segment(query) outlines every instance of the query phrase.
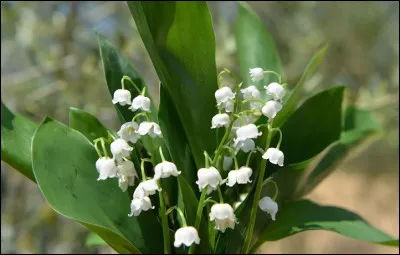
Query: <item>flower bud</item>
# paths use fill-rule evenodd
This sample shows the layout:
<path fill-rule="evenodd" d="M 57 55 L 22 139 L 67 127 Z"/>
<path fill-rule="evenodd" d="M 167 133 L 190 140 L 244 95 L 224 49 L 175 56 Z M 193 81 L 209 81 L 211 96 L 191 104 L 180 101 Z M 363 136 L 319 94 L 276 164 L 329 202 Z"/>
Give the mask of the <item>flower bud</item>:
<path fill-rule="evenodd" d="M 253 68 L 249 70 L 250 76 L 252 81 L 255 82 L 253 81 L 258 81 L 263 80 L 264 76 L 264 72 L 262 68 L 256 67 L 258 68 Z"/>
<path fill-rule="evenodd" d="M 175 176 L 175 177 L 182 173 L 180 172 L 182 171 L 178 171 L 176 166 L 174 163 L 167 161 L 163 161 L 155 166 L 154 170 L 155 172 L 153 179 L 157 180 L 161 178 L 166 178 L 170 176 Z"/>
<path fill-rule="evenodd" d="M 142 95 L 139 95 L 133 99 L 132 102 L 131 106 L 128 108 L 130 109 L 134 112 L 139 109 L 143 109 L 142 110 L 147 112 L 151 112 L 150 109 L 150 103 L 151 103 L 149 98 Z"/>
<path fill-rule="evenodd" d="M 232 187 L 237 183 L 238 184 L 242 184 L 251 183 L 250 178 L 250 177 L 252 174 L 252 169 L 248 167 L 243 167 L 243 165 L 240 169 L 236 170 L 231 170 L 228 174 L 228 183 L 227 181 L 226 185 Z"/>
<path fill-rule="evenodd" d="M 234 228 L 236 221 L 236 217 L 234 213 L 234 209 L 228 204 L 224 203 L 225 204 L 215 204 L 211 207 L 211 211 L 209 215 L 211 221 L 215 220 L 216 227 L 214 227 L 224 233 L 227 227 L 228 228 L 234 229 Z"/>
<path fill-rule="evenodd" d="M 217 189 L 218 185 L 222 182 L 222 179 L 218 171 L 215 167 L 212 167 L 208 168 L 202 168 L 197 171 L 198 181 L 196 181 L 196 185 L 197 183 L 201 192 L 206 186 L 207 188 L 207 194 L 209 194 L 213 191 Z"/>
<path fill-rule="evenodd" d="M 282 108 L 282 104 L 281 104 L 278 102 L 271 100 L 267 102 L 265 102 L 267 103 L 263 106 L 262 111 L 263 114 L 270 119 L 273 119 Z"/>
<path fill-rule="evenodd" d="M 96 162 L 96 168 L 99 174 L 99 176 L 97 180 L 104 180 L 108 178 L 112 178 L 116 177 L 118 169 L 113 159 L 105 157 L 100 157 Z"/>
<path fill-rule="evenodd" d="M 216 114 L 212 119 L 212 129 L 221 127 L 223 126 L 227 128 L 230 122 L 229 115 L 225 113 L 221 114 Z"/>
<path fill-rule="evenodd" d="M 186 227 L 179 228 L 175 233 L 175 235 L 174 246 L 177 248 L 181 246 L 183 244 L 188 247 L 190 247 L 193 243 L 200 244 L 200 239 L 197 231 L 194 227 L 190 226 L 186 226 Z"/>
<path fill-rule="evenodd" d="M 273 82 L 268 85 L 269 86 L 264 86 L 265 89 L 267 94 L 273 96 L 274 100 L 282 100 L 285 94 L 285 90 L 283 87 L 283 86 L 276 82 Z"/>

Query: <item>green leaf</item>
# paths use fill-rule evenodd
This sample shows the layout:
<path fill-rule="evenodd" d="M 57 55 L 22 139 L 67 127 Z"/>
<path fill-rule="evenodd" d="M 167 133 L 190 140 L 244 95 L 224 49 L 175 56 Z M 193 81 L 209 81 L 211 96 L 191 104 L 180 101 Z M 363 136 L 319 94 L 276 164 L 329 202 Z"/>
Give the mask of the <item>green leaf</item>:
<path fill-rule="evenodd" d="M 324 56 L 328 48 L 328 45 L 325 45 L 322 49 L 317 52 L 312 58 L 294 89 L 287 91 L 285 96 L 283 99 L 284 105 L 281 111 L 277 115 L 274 119 L 273 127 L 281 127 L 290 116 L 294 112 L 295 112 L 298 104 L 301 98 L 301 94 L 305 83 L 314 73 L 318 68 L 322 62 Z"/>
<path fill-rule="evenodd" d="M 133 1 L 128 3 L 131 12 L 143 41 L 166 93 L 171 100 L 181 121 L 184 133 L 181 134 L 186 136 L 197 167 L 203 166 L 203 150 L 211 152 L 216 148 L 215 131 L 210 129 L 210 123 L 213 116 L 216 112 L 214 94 L 217 89 L 217 80 L 215 58 L 215 41 L 210 13 L 205 2 L 177 2 Z M 172 154 L 172 148 L 169 148 Z"/>
<path fill-rule="evenodd" d="M 164 88 L 160 86 L 160 109 L 158 119 L 165 143 L 167 144 L 170 154 L 174 163 L 176 164 L 179 171 L 182 171 L 182 174 L 189 183 L 192 189 L 196 189 L 197 187 L 195 183 L 197 170 L 194 161 L 190 148 L 188 140 L 184 132 L 182 124 L 180 120 L 176 109 L 173 104 L 171 100 L 166 93 Z"/>
<path fill-rule="evenodd" d="M 50 206 L 56 211 L 66 217 L 79 221 L 98 234 L 118 252 L 123 253 L 136 253 L 140 252 L 147 253 L 163 252 L 162 230 L 153 210 L 141 213 L 140 217 L 128 217 L 131 200 L 128 193 L 120 190 L 117 179 L 108 179 L 104 181 L 97 181 L 98 174 L 94 164 L 98 157 L 91 143 L 81 133 L 47 117 L 38 128 L 33 138 L 32 149 L 33 169 L 39 187 Z"/>
<path fill-rule="evenodd" d="M 324 179 L 328 176 L 336 169 L 337 165 L 341 163 L 352 150 L 354 148 L 360 144 L 368 137 L 378 132 L 381 128 L 370 112 L 362 109 L 359 109 L 352 105 L 351 105 L 346 108 L 344 120 L 344 126 L 343 131 L 339 140 L 333 144 L 318 162 L 311 169 L 307 169 L 307 175 L 304 174 L 303 182 L 299 183 L 299 188 L 294 196 L 294 197 L 299 198 L 309 193 Z"/>
<path fill-rule="evenodd" d="M 89 247 L 104 246 L 108 244 L 99 236 L 99 235 L 94 232 L 90 232 L 86 240 L 85 246 Z"/>
<path fill-rule="evenodd" d="M 398 240 L 395 239 L 367 223 L 363 218 L 352 212 L 341 208 L 329 206 L 322 206 L 308 200 L 301 200 L 289 203 L 281 210 L 277 213 L 276 221 L 272 222 L 261 234 L 257 243 L 252 249 L 253 250 L 266 241 L 274 241 L 308 230 L 328 230 L 345 236 L 363 241 L 380 244 L 394 246 L 398 247 Z"/>
<path fill-rule="evenodd" d="M 256 85 L 259 90 L 264 90 L 264 85 L 268 85 L 271 82 L 279 80 L 275 75 L 271 74 L 266 75 L 263 81 L 254 82 L 250 80 L 249 69 L 252 68 L 259 67 L 265 70 L 271 70 L 276 72 L 282 76 L 284 76 L 280 58 L 276 49 L 274 41 L 262 22 L 246 2 L 239 2 L 238 7 L 238 14 L 236 22 L 236 41 L 239 59 L 241 75 L 245 86 Z M 266 93 L 261 93 L 262 99 L 266 100 Z"/>
<path fill-rule="evenodd" d="M 288 165 L 305 161 L 317 155 L 329 145 L 339 139 L 341 131 L 342 109 L 342 103 L 344 88 L 343 86 L 338 86 L 326 90 L 317 94 L 304 102 L 296 112 L 294 112 L 281 128 L 283 135 L 281 149 L 285 155 L 285 160 L 284 165 Z M 276 146 L 279 135 L 276 135 L 271 146 Z"/>
<path fill-rule="evenodd" d="M 125 56 L 116 48 L 103 36 L 97 32 L 97 37 L 102 61 L 108 88 L 111 96 L 110 104 L 114 93 L 117 89 L 121 89 L 121 80 L 124 75 L 129 76 L 140 89 L 144 88 L 145 84 L 143 80 L 139 75 L 127 57 Z M 138 112 L 132 112 L 127 105 L 123 106 L 119 104 L 115 104 L 118 116 L 122 124 L 126 122 L 130 122 L 132 119 Z M 162 140 L 158 138 L 151 139 L 149 136 L 142 137 L 143 144 L 148 152 L 152 153 L 162 144 Z M 131 93 L 132 99 L 138 95 L 138 93 L 128 81 L 124 81 L 125 89 L 128 89 Z M 152 120 L 155 121 L 157 118 L 157 109 L 154 104 L 152 99 L 150 108 Z M 151 99 L 147 92 L 146 96 Z M 157 158 L 159 159 L 158 154 L 156 154 Z"/>
<path fill-rule="evenodd" d="M 70 107 L 69 116 L 69 126 L 83 134 L 89 141 L 93 142 L 93 140 L 101 137 L 108 138 L 107 128 L 94 116 L 87 112 L 83 110 L 77 109 L 79 108 Z"/>
<path fill-rule="evenodd" d="M 20 115 L 12 113 L 4 104 L 1 99 L 1 159 L 34 182 L 36 181 L 32 170 L 31 147 L 31 139 L 37 127 L 37 125 L 31 121 Z"/>

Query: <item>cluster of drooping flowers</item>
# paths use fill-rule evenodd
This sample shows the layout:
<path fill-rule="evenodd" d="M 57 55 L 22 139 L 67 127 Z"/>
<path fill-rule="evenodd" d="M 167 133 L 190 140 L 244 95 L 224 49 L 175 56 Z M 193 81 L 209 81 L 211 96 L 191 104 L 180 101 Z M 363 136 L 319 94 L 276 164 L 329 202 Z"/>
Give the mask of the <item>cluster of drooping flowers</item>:
<path fill-rule="evenodd" d="M 145 96 L 146 90 L 145 86 L 141 91 L 129 76 L 123 76 L 121 83 L 122 88 L 115 91 L 112 102 L 123 106 L 130 105 L 128 109 L 134 112 L 141 111 L 134 116 L 131 121 L 123 124 L 118 132 L 116 137 L 110 133 L 108 139 L 112 139 L 110 150 L 113 158 L 109 158 L 107 149 L 105 145 L 106 138 L 99 138 L 94 141 L 99 157 L 96 163 L 96 167 L 99 174 L 98 180 L 105 180 L 108 178 L 118 178 L 119 182 L 119 186 L 124 193 L 130 186 L 135 186 L 136 180 L 139 177 L 130 156 L 134 149 L 130 144 L 134 144 L 140 141 L 145 135 L 151 138 L 162 137 L 161 130 L 158 124 L 150 120 L 150 107 L 151 103 L 150 98 Z M 152 178 L 147 177 L 145 171 L 144 163 L 148 162 L 155 164 L 154 159 L 143 158 L 140 165 L 142 181 L 137 186 L 133 193 L 133 197 L 130 205 L 131 209 L 129 216 L 139 216 L 143 211 L 147 211 L 155 208 L 152 204 L 150 196 L 162 191 L 160 179 L 167 178 L 171 176 L 176 177 L 181 173 L 177 168 L 175 164 L 166 160 L 160 146 L 159 150 L 162 161 L 154 166 L 154 174 Z M 189 247 L 193 242 L 199 245 L 200 239 L 195 228 L 186 226 L 185 220 L 183 217 L 184 226 L 175 232 L 175 247 L 184 244 Z M 140 94 L 131 100 L 131 94 L 129 90 L 125 89 L 125 83 L 126 79 Z M 99 141 L 101 143 L 104 156 L 102 156 L 101 151 L 98 146 Z M 160 206 L 165 206 L 164 203 L 160 202 Z M 159 199 L 162 200 L 162 194 Z M 138 121 L 141 117 L 142 121 Z"/>
<path fill-rule="evenodd" d="M 272 127 L 273 120 L 282 108 L 282 100 L 285 94 L 279 75 L 271 71 L 265 71 L 260 68 L 249 69 L 252 81 L 261 81 L 268 72 L 279 76 L 279 82 L 274 82 L 264 87 L 266 95 L 270 100 L 264 101 L 259 90 L 255 85 L 251 85 L 246 88 L 241 88 L 243 83 L 239 83 L 237 77 L 225 68 L 218 76 L 219 89 L 215 93 L 216 105 L 219 112 L 211 119 L 211 129 L 225 127 L 225 133 L 211 158 L 208 153 L 204 152 L 205 166 L 198 170 L 196 183 L 201 193 L 195 226 L 187 226 L 183 212 L 176 206 L 171 207 L 166 213 L 163 199 L 160 178 L 176 177 L 181 173 L 173 162 L 166 161 L 160 146 L 159 150 L 162 161 L 157 164 L 154 157 L 141 159 L 140 167 L 142 180 L 137 186 L 133 193 L 130 216 L 138 216 L 144 211 L 154 209 L 150 197 L 158 191 L 159 195 L 161 218 L 168 223 L 166 216 L 175 209 L 181 219 L 182 227 L 175 232 L 175 239 L 174 246 L 178 247 L 183 244 L 194 249 L 194 244 L 200 244 L 200 238 L 197 231 L 201 220 L 202 211 L 205 203 L 210 202 L 214 203 L 209 212 L 209 221 L 215 221 L 215 228 L 224 233 L 228 227 L 233 229 L 238 222 L 234 212 L 245 199 L 246 195 L 240 195 L 240 201 L 235 203 L 233 208 L 229 203 L 224 202 L 221 186 L 225 184 L 228 190 L 236 185 L 244 185 L 252 182 L 253 170 L 250 166 L 250 159 L 253 153 L 259 152 L 263 153 L 262 158 L 283 167 L 284 155 L 279 149 L 282 138 L 281 130 Z M 134 149 L 133 145 L 139 142 L 146 136 L 151 138 L 162 137 L 161 130 L 156 122 L 151 121 L 150 110 L 151 101 L 146 95 L 146 89 L 140 90 L 134 82 L 128 77 L 124 76 L 121 81 L 122 88 L 115 91 L 112 102 L 123 106 L 127 105 L 134 112 L 140 111 L 130 121 L 122 125 L 116 136 L 110 133 L 108 139 L 100 138 L 93 141 L 99 157 L 95 165 L 99 174 L 98 180 L 105 180 L 109 178 L 118 178 L 120 188 L 124 192 L 131 186 L 135 186 L 139 177 L 131 158 Z M 276 199 L 278 188 L 274 181 L 267 179 L 263 184 L 274 182 L 276 191 L 273 198 L 265 197 L 257 201 L 260 209 L 270 214 L 273 221 L 278 210 Z M 276 148 L 269 147 L 269 138 L 265 150 L 256 146 L 256 139 L 264 133 L 259 130 L 266 125 L 268 126 L 268 139 L 274 131 L 279 131 L 280 137 L 279 142 Z M 235 81 L 233 88 L 220 85 L 224 74 L 231 76 Z M 124 87 L 126 79 L 140 93 L 131 102 L 131 92 Z M 154 174 L 152 178 L 147 178 L 144 167 L 145 161 L 153 164 Z M 236 155 L 241 151 L 248 154 L 246 163 L 240 166 Z M 255 125 L 255 122 L 263 113 L 268 119 L 268 124 Z M 212 200 L 210 195 L 214 191 L 218 192 L 219 202 Z M 111 142 L 109 149 L 113 157 L 109 157 L 106 141 Z M 229 171 L 225 179 L 221 177 L 222 170 Z M 163 231 L 169 231 L 167 226 Z"/>

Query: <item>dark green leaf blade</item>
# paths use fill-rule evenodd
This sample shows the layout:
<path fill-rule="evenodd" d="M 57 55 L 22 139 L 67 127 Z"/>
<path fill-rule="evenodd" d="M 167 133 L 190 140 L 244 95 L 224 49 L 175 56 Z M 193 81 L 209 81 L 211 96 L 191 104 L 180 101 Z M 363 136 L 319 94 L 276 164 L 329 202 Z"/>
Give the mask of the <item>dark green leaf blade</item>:
<path fill-rule="evenodd" d="M 139 1 L 135 2 L 127 2 L 140 34 L 162 84 L 176 109 L 181 122 L 197 167 L 203 166 L 203 150 L 207 150 L 210 154 L 215 148 L 215 132 L 209 129 L 212 116 L 217 112 L 214 103 L 214 93 L 217 89 L 217 80 L 215 58 L 215 41 L 210 13 L 205 2 L 172 2 Z"/>
<path fill-rule="evenodd" d="M 34 182 L 36 181 L 32 170 L 31 147 L 31 141 L 34 133 L 38 125 L 20 115 L 12 113 L 5 105 L 1 99 L 1 159 Z"/>
<path fill-rule="evenodd" d="M 281 127 L 290 116 L 294 112 L 295 112 L 301 98 L 301 94 L 306 81 L 311 77 L 318 68 L 322 62 L 324 56 L 328 48 L 328 45 L 326 45 L 314 55 L 307 66 L 299 81 L 296 85 L 294 89 L 288 91 L 283 99 L 284 105 L 281 111 L 277 115 L 274 119 L 274 127 Z"/>
<path fill-rule="evenodd" d="M 245 86 L 256 85 L 259 90 L 264 90 L 264 85 L 268 85 L 271 82 L 279 80 L 274 74 L 267 74 L 263 81 L 254 82 L 250 80 L 249 69 L 252 68 L 259 67 L 265 70 L 271 70 L 276 72 L 282 76 L 284 76 L 280 58 L 273 40 L 262 22 L 246 2 L 238 2 L 238 14 L 235 27 L 236 27 L 236 34 L 235 34 L 240 66 L 241 75 Z M 266 100 L 266 93 L 261 93 L 263 99 Z"/>
<path fill-rule="evenodd" d="M 89 141 L 93 142 L 93 140 L 101 137 L 108 138 L 107 128 L 94 116 L 87 112 L 83 110 L 77 109 L 79 108 L 70 107 L 69 116 L 69 126 L 83 134 Z"/>
<path fill-rule="evenodd" d="M 98 174 L 95 167 L 95 163 L 98 157 L 91 143 L 79 132 L 68 127 L 57 121 L 46 118 L 38 128 L 34 136 L 32 144 L 32 154 L 34 174 L 39 187 L 50 206 L 62 215 L 78 221 L 88 226 L 110 244 L 116 243 L 122 246 L 112 247 L 120 252 L 126 253 L 151 252 L 162 252 L 162 244 L 161 227 L 153 211 L 144 212 L 138 217 L 128 217 L 130 210 L 130 198 L 128 192 L 121 192 L 116 179 L 109 179 L 105 181 L 97 181 Z M 102 231 L 98 231 L 98 227 L 102 227 Z M 111 241 L 106 240 L 111 237 Z"/>
<path fill-rule="evenodd" d="M 260 235 L 258 243 L 252 247 L 253 249 L 259 246 L 262 242 L 278 240 L 292 235 L 298 233 L 309 230 L 328 230 L 345 236 L 363 241 L 393 246 L 398 246 L 398 238 L 397 240 L 367 223 L 363 218 L 352 212 L 341 208 L 329 206 L 322 206 L 308 200 L 302 200 L 289 203 L 278 213 L 276 220 L 270 224 Z"/>
<path fill-rule="evenodd" d="M 185 134 L 183 129 L 182 124 L 179 118 L 176 110 L 173 104 L 167 94 L 164 88 L 160 86 L 160 109 L 158 118 L 161 130 L 166 143 L 169 149 L 170 154 L 173 161 L 177 166 L 182 173 L 185 178 L 193 189 L 197 188 L 195 183 L 197 176 L 196 174 L 197 172 L 196 166 L 191 152 L 188 140 Z"/>

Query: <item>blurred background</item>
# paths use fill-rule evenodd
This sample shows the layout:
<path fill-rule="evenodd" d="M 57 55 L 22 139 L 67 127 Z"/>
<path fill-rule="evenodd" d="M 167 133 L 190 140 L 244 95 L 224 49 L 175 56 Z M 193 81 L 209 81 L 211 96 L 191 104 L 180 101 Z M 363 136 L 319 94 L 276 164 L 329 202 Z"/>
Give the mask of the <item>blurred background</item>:
<path fill-rule="evenodd" d="M 383 133 L 370 139 L 346 158 L 336 171 L 318 186 L 308 197 L 320 203 L 339 206 L 356 212 L 373 225 L 395 237 L 399 237 L 399 135 L 399 3 L 387 1 L 365 2 L 249 2 L 250 6 L 254 9 L 274 38 L 283 63 L 288 84 L 295 84 L 313 54 L 326 42 L 330 42 L 330 48 L 319 71 L 307 84 L 307 94 L 335 85 L 344 84 L 348 86 L 346 100 L 372 112 L 384 129 Z M 94 29 L 107 37 L 129 57 L 150 88 L 156 101 L 158 90 L 158 79 L 125 2 L 65 2 L 17 2 L 1 1 L 1 98 L 12 111 L 22 114 L 39 123 L 47 114 L 68 124 L 68 110 L 71 106 L 81 108 L 95 115 L 109 128 L 118 129 L 119 123 L 108 93 L 103 72 Z M 113 251 L 107 247 L 86 247 L 85 242 L 89 232 L 86 228 L 55 213 L 46 203 L 37 186 L 6 164 L 1 161 L 1 253 L 108 253 Z M 296 235 L 274 243 L 267 243 L 260 248 L 259 253 L 399 253 L 398 249 L 375 245 L 346 238 L 334 233 L 319 231 L 311 231 Z M 234 34 L 236 2 L 208 2 L 212 14 L 217 44 L 217 68 L 225 67 L 239 73 Z"/>

